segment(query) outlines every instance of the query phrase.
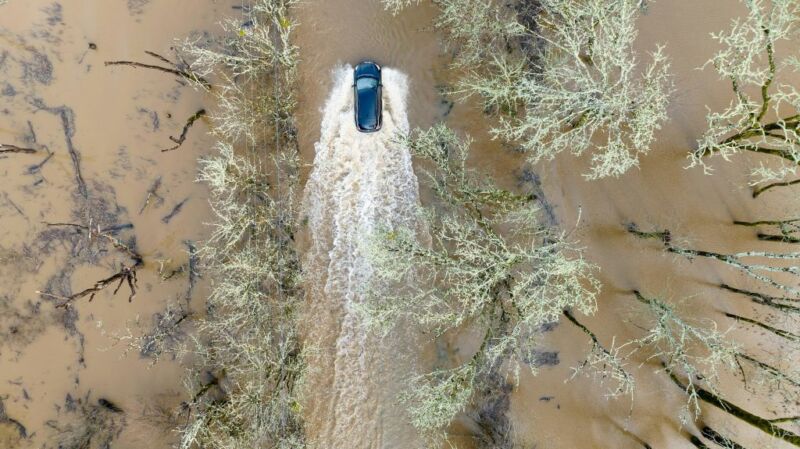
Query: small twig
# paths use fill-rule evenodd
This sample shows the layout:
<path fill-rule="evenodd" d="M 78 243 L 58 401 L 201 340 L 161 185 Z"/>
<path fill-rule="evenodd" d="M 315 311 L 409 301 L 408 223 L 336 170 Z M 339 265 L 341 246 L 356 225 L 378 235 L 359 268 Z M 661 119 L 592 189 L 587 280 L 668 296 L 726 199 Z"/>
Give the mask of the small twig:
<path fill-rule="evenodd" d="M 21 208 L 9 197 L 7 193 L 4 192 L 3 195 L 7 203 L 13 207 L 20 216 L 27 218 L 27 217 Z"/>
<path fill-rule="evenodd" d="M 194 122 L 200 118 L 206 115 L 206 109 L 200 109 L 193 115 L 189 118 L 184 126 L 180 135 L 178 138 L 171 136 L 168 138 L 177 144 L 172 147 L 160 150 L 164 152 L 172 151 L 178 148 L 183 144 L 186 139 L 187 134 L 189 129 L 193 126 Z"/>
<path fill-rule="evenodd" d="M 0 144 L 0 154 L 11 153 L 16 153 L 33 154 L 38 152 L 38 150 L 32 148 L 28 148 L 20 147 L 15 145 L 7 144 Z"/>
<path fill-rule="evenodd" d="M 647 239 L 651 239 L 660 240 L 665 246 L 669 247 L 671 242 L 672 238 L 671 234 L 669 230 L 657 231 L 651 231 L 649 232 L 641 231 L 635 223 L 628 223 L 626 226 L 626 230 L 630 233 L 640 238 Z"/>
<path fill-rule="evenodd" d="M 53 153 L 48 150 L 48 154 L 42 161 L 37 164 L 32 165 L 28 167 L 28 173 L 30 174 L 34 174 L 40 172 L 42 168 L 54 155 L 54 153 Z"/>
<path fill-rule="evenodd" d="M 159 176 L 153 183 L 149 189 L 148 189 L 146 197 L 144 202 L 142 206 L 139 211 L 140 216 L 144 210 L 148 207 L 152 198 L 154 197 L 158 199 L 163 203 L 163 198 L 159 195 L 158 195 L 157 191 L 160 187 L 163 179 Z"/>

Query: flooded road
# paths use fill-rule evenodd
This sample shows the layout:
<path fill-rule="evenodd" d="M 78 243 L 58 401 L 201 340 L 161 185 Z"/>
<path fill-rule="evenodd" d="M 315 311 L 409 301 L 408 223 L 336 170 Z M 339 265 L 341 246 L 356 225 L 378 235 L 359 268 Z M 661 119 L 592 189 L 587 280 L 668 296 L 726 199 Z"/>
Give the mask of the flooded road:
<path fill-rule="evenodd" d="M 396 448 L 418 446 L 413 429 L 405 422 L 405 415 L 392 405 L 404 387 L 403 380 L 417 369 L 414 362 L 416 356 L 415 333 L 407 330 L 394 332 L 381 339 L 367 332 L 357 308 L 366 301 L 364 287 L 370 285 L 372 269 L 369 257 L 371 238 L 395 229 L 414 227 L 418 197 L 417 179 L 412 168 L 410 150 L 394 140 L 397 133 L 408 133 L 407 101 L 408 91 L 406 75 L 392 68 L 382 67 L 384 104 L 382 129 L 373 133 L 359 133 L 353 125 L 353 67 L 344 65 L 335 71 L 333 88 L 325 106 L 320 140 L 317 144 L 313 170 L 307 184 L 305 205 L 312 242 L 307 263 L 310 303 L 309 322 L 315 322 L 306 339 L 312 346 L 321 350 L 319 357 L 311 357 L 308 434 L 311 440 L 321 447 L 336 448 Z"/>
<path fill-rule="evenodd" d="M 420 334 L 407 329 L 382 339 L 366 334 L 353 308 L 363 300 L 361 288 L 368 282 L 370 267 L 365 259 L 370 233 L 383 228 L 409 224 L 418 201 L 417 184 L 408 150 L 393 143 L 394 133 L 405 133 L 412 127 L 429 126 L 448 110 L 437 89 L 445 62 L 430 23 L 436 12 L 429 4 L 395 17 L 384 11 L 379 1 L 323 0 L 302 2 L 295 11 L 299 24 L 296 43 L 301 49 L 298 116 L 300 145 L 305 174 L 309 178 L 305 190 L 309 229 L 306 269 L 310 274 L 308 342 L 318 354 L 310 360 L 309 396 L 306 413 L 309 439 L 324 448 L 403 448 L 422 447 L 402 408 L 395 404 L 406 379 L 420 362 L 417 352 Z M 384 127 L 376 134 L 357 133 L 353 123 L 352 66 L 368 58 L 383 66 Z"/>
<path fill-rule="evenodd" d="M 174 410 L 185 397 L 182 368 L 167 355 L 153 365 L 161 349 L 146 345 L 157 324 L 170 326 L 201 306 L 207 280 L 195 268 L 195 243 L 205 238 L 210 217 L 204 186 L 195 182 L 197 158 L 211 151 L 212 143 L 204 117 L 192 125 L 183 144 L 168 153 L 189 117 L 213 104 L 173 75 L 125 66 L 103 66 L 109 59 L 164 64 L 145 50 L 172 60 L 174 39 L 216 33 L 222 17 L 240 15 L 241 0 L 80 0 L 46 1 L 10 0 L 0 7 L 0 143 L 32 150 L 1 154 L 0 240 L 0 448 L 50 447 L 77 442 L 92 429 L 94 448 L 111 441 L 114 448 L 168 448 L 176 441 Z M 364 334 L 351 311 L 369 271 L 361 258 L 366 236 L 375 226 L 404 224 L 419 196 L 411 158 L 388 139 L 390 131 L 429 126 L 440 120 L 476 139 L 469 165 L 494 177 L 500 186 L 543 194 L 552 210 L 552 218 L 586 248 L 586 258 L 599 266 L 603 289 L 598 316 L 581 318 L 606 342 L 636 337 L 642 317 L 630 294 L 634 288 L 671 298 L 689 298 L 684 309 L 729 327 L 720 310 L 746 314 L 754 310 L 748 301 L 737 302 L 716 287 L 721 281 L 749 287 L 743 276 L 705 261 L 676 259 L 626 233 L 623 224 L 634 221 L 643 228 L 665 227 L 695 245 L 724 252 L 754 249 L 789 250 L 778 243 L 757 242 L 753 229 L 731 226 L 733 219 L 786 218 L 800 207 L 796 190 L 778 189 L 754 201 L 747 186 L 748 168 L 758 159 L 744 154 L 728 164 L 716 160 L 714 176 L 687 168 L 687 154 L 704 130 L 706 107 L 717 110 L 731 102 L 730 87 L 710 69 L 697 70 L 716 50 L 708 33 L 727 28 L 730 18 L 745 12 L 738 1 L 652 1 L 640 22 L 639 50 L 646 53 L 662 42 L 671 59 L 676 86 L 668 122 L 639 168 L 618 179 L 585 182 L 588 159 L 562 155 L 553 162 L 527 168 L 523 157 L 488 136 L 492 121 L 475 102 L 459 103 L 441 95 L 440 87 L 452 82 L 446 53 L 431 25 L 437 10 L 425 1 L 393 18 L 376 0 L 304 0 L 295 9 L 300 62 L 298 121 L 308 224 L 302 243 L 309 270 L 308 340 L 312 357 L 305 415 L 310 439 L 323 447 L 396 448 L 417 446 L 417 438 L 394 399 L 406 371 L 424 367 L 435 357 L 464 357 L 456 340 L 435 348 L 411 328 L 388 342 Z M 634 399 L 605 400 L 603 387 L 583 376 L 565 383 L 589 349 L 585 334 L 564 322 L 542 337 L 547 359 L 536 378 L 524 373 L 508 402 L 513 434 L 521 445 L 549 448 L 591 448 L 690 447 L 676 415 L 685 398 L 652 364 L 630 367 L 639 381 Z M 349 65 L 369 58 L 386 67 L 386 131 L 375 139 L 356 134 L 352 126 Z M 88 295 L 56 308 L 73 294 L 135 266 L 138 286 L 133 301 L 125 281 L 115 296 L 117 278 L 90 301 Z M 711 409 L 706 421 L 765 448 L 773 442 Z M 457 448 L 474 448 L 476 424 L 465 419 L 452 429 Z M 759 412 L 768 410 L 730 378 L 726 396 Z M 751 352 L 764 358 L 781 356 L 773 347 L 741 333 Z M 141 257 L 141 261 L 115 246 L 109 236 Z"/>
<path fill-rule="evenodd" d="M 296 43 L 301 49 L 300 79 L 298 118 L 300 126 L 300 142 L 304 162 L 313 160 L 314 143 L 319 140 L 322 108 L 332 87 L 332 72 L 343 64 L 354 65 L 363 60 L 372 60 L 378 64 L 399 70 L 408 76 L 408 115 L 411 128 L 429 125 L 443 116 L 447 109 L 437 89 L 443 81 L 447 60 L 442 54 L 440 43 L 432 29 L 432 21 L 438 11 L 430 5 L 425 4 L 394 16 L 384 10 L 379 1 L 335 0 L 307 0 L 300 3 L 296 10 L 296 18 L 300 24 L 296 36 Z"/>
<path fill-rule="evenodd" d="M 97 1 L 11 1 L 0 7 L 0 144 L 29 148 L 36 152 L 0 154 L 3 183 L 0 193 L 0 405 L 0 448 L 71 446 L 93 431 L 92 448 L 114 441 L 112 448 L 167 447 L 176 440 L 169 411 L 183 399 L 182 369 L 167 356 L 154 366 L 155 349 L 127 349 L 131 339 L 152 333 L 155 320 L 168 321 L 185 315 L 203 295 L 203 283 L 195 271 L 195 243 L 206 235 L 205 221 L 210 219 L 205 187 L 195 182 L 197 157 L 210 151 L 212 141 L 202 118 L 188 131 L 185 143 L 173 151 L 160 151 L 175 145 L 170 136 L 178 137 L 188 117 L 207 105 L 208 100 L 171 74 L 129 67 L 105 67 L 104 60 L 133 60 L 157 65 L 163 62 L 144 53 L 149 50 L 172 60 L 174 39 L 217 32 L 216 23 L 225 15 L 240 14 L 230 7 L 240 2 L 183 0 L 171 1 Z M 130 303 L 127 282 L 113 295 L 116 281 L 89 301 L 89 296 L 74 300 L 70 308 L 54 307 L 68 297 L 138 262 L 113 246 L 105 236 L 113 237 L 141 256 L 136 294 Z M 91 239 L 88 228 L 98 229 Z M 164 314 L 169 305 L 174 314 Z"/>

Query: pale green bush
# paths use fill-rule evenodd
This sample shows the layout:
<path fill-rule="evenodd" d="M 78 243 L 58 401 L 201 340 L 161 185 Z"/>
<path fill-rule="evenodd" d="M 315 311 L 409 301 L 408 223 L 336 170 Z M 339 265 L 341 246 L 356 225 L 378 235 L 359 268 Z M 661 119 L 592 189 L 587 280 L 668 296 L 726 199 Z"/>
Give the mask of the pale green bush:
<path fill-rule="evenodd" d="M 749 14 L 745 18 L 733 20 L 730 31 L 711 34 L 723 47 L 707 64 L 714 67 L 722 78 L 730 81 L 734 99 L 724 111 L 710 111 L 707 117 L 708 129 L 698 141 L 698 147 L 691 155 L 692 165 L 698 165 L 710 172 L 706 159 L 710 156 L 717 155 L 728 161 L 732 155 L 747 151 L 781 157 L 779 165 L 762 163 L 753 169 L 754 184 L 778 180 L 795 173 L 800 159 L 800 91 L 791 84 L 776 82 L 783 72 L 796 71 L 800 68 L 797 58 L 796 43 L 800 36 L 800 3 L 794 0 L 743 0 Z M 786 52 L 788 56 L 780 57 L 780 52 Z"/>
<path fill-rule="evenodd" d="M 637 36 L 636 21 L 642 7 L 640 0 L 623 0 L 611 2 L 604 0 L 542 0 L 532 25 L 523 25 L 512 9 L 500 2 L 480 0 L 434 0 L 441 11 L 436 23 L 455 52 L 454 65 L 465 73 L 454 90 L 467 97 L 474 95 L 482 99 L 488 109 L 501 113 L 501 122 L 491 130 L 496 137 L 516 143 L 530 155 L 530 161 L 551 160 L 559 153 L 568 151 L 576 155 L 591 153 L 591 167 L 586 177 L 590 179 L 619 176 L 638 164 L 638 157 L 648 152 L 655 139 L 655 134 L 667 117 L 667 105 L 672 86 L 667 59 L 659 46 L 650 55 L 646 64 L 641 63 L 633 45 Z"/>
<path fill-rule="evenodd" d="M 298 448 L 306 447 L 299 393 L 305 367 L 303 353 L 296 330 L 298 309 L 302 296 L 299 259 L 293 241 L 298 161 L 298 153 L 293 115 L 297 52 L 289 37 L 295 25 L 288 18 L 292 0 L 258 0 L 247 13 L 248 26 L 242 28 L 239 21 L 228 21 L 224 27 L 227 35 L 217 46 L 207 46 L 199 41 L 185 41 L 182 49 L 195 74 L 217 80 L 209 89 L 219 102 L 213 117 L 213 133 L 219 138 L 214 155 L 201 159 L 199 180 L 210 187 L 210 204 L 214 214 L 211 236 L 199 249 L 206 273 L 213 279 L 205 316 L 195 320 L 196 334 L 189 352 L 194 363 L 187 385 L 193 397 L 185 404 L 186 424 L 182 429 L 181 448 Z"/>
<path fill-rule="evenodd" d="M 375 267 L 375 284 L 368 286 L 368 291 L 382 291 L 380 296 L 372 295 L 360 310 L 368 326 L 386 332 L 398 323 L 410 321 L 437 335 L 476 326 L 483 335 L 480 348 L 461 365 L 418 377 L 404 397 L 412 415 L 412 422 L 425 432 L 437 432 L 468 404 L 476 376 L 504 364 L 514 371 L 525 364 L 534 370 L 536 333 L 541 326 L 558 320 L 564 309 L 573 308 L 587 315 L 594 312 L 599 283 L 592 275 L 594 267 L 582 258 L 580 251 L 562 235 L 537 224 L 534 198 L 502 190 L 465 167 L 470 141 L 459 139 L 449 128 L 439 125 L 404 139 L 403 143 L 431 166 L 422 173 L 423 183 L 435 193 L 435 203 L 420 212 L 421 230 L 401 230 L 380 234 L 374 240 L 370 254 Z"/>
<path fill-rule="evenodd" d="M 647 360 L 655 359 L 661 362 L 666 369 L 673 373 L 679 373 L 694 381 L 688 383 L 686 389 L 689 410 L 696 416 L 700 416 L 701 411 L 695 379 L 703 384 L 710 392 L 717 394 L 720 377 L 725 370 L 732 370 L 736 368 L 736 357 L 740 349 L 739 345 L 727 335 L 727 331 L 719 331 L 715 322 L 711 320 L 689 320 L 681 316 L 674 306 L 658 298 L 644 296 L 638 292 L 633 292 L 638 301 L 646 306 L 649 323 L 643 326 L 646 334 L 628 343 L 648 351 Z"/>

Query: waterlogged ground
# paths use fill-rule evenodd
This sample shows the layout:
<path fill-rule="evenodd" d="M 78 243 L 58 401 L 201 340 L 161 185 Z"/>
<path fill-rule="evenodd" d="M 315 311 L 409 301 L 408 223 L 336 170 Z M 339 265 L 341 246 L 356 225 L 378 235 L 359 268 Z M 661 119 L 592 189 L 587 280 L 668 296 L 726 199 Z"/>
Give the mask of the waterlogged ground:
<path fill-rule="evenodd" d="M 746 314 L 755 312 L 746 301 L 720 293 L 716 285 L 723 282 L 752 287 L 741 275 L 704 261 L 690 262 L 663 255 L 657 247 L 634 239 L 625 232 L 624 224 L 634 221 L 643 227 L 666 227 L 695 245 L 725 253 L 750 249 L 792 250 L 779 244 L 758 244 L 752 229 L 732 227 L 732 220 L 790 216 L 798 205 L 796 192 L 778 190 L 753 201 L 748 186 L 747 168 L 755 163 L 748 155 L 728 164 L 717 161 L 714 177 L 703 174 L 701 169 L 686 170 L 688 152 L 704 130 L 706 108 L 721 109 L 730 102 L 730 88 L 710 69 L 698 70 L 716 49 L 708 33 L 727 28 L 730 19 L 745 12 L 736 0 L 709 3 L 691 1 L 651 2 L 640 22 L 639 51 L 652 52 L 657 44 L 665 44 L 675 75 L 675 91 L 670 109 L 670 121 L 658 135 L 658 142 L 639 167 L 620 179 L 588 182 L 580 176 L 588 170 L 587 159 L 566 155 L 535 167 L 525 167 L 524 159 L 488 136 L 488 121 L 476 103 L 454 103 L 436 88 L 449 82 L 442 48 L 432 47 L 431 10 L 426 3 L 392 18 L 373 4 L 362 8 L 347 0 L 307 2 L 299 12 L 300 21 L 313 26 L 299 29 L 298 42 L 307 51 L 301 66 L 301 137 L 304 151 L 310 151 L 318 140 L 319 105 L 336 85 L 318 74 L 339 63 L 370 57 L 408 73 L 410 86 L 408 119 L 412 126 L 427 126 L 439 119 L 474 138 L 472 166 L 493 176 L 504 187 L 527 190 L 545 199 L 544 219 L 559 224 L 586 247 L 586 257 L 601 268 L 598 274 L 604 285 L 598 316 L 584 320 L 609 345 L 614 335 L 621 341 L 641 335 L 638 326 L 645 322 L 644 312 L 633 303 L 633 288 L 674 300 L 691 318 L 714 318 L 723 330 L 735 324 L 721 316 L 720 311 Z M 538 376 L 523 374 L 518 385 L 494 384 L 494 399 L 456 423 L 451 430 L 457 447 L 474 447 L 490 427 L 508 428 L 522 447 L 565 448 L 589 448 L 692 447 L 677 417 L 686 401 L 678 388 L 652 364 L 630 366 L 638 381 L 636 396 L 609 401 L 604 397 L 609 387 L 581 376 L 568 381 L 590 347 L 585 335 L 569 324 L 550 326 L 542 336 Z M 705 422 L 735 439 L 753 442 L 756 447 L 783 447 L 763 434 L 714 410 L 706 410 Z M 475 341 L 469 338 L 440 342 L 424 356 L 425 363 L 446 365 L 471 354 Z M 769 409 L 743 390 L 739 379 L 723 379 L 726 397 L 761 414 L 793 415 L 793 403 Z M 780 343 L 745 328 L 733 334 L 752 353 L 765 358 L 780 356 Z M 402 442 L 373 441 L 363 447 L 402 447 Z M 351 429 L 355 434 L 367 424 L 360 422 Z M 326 374 L 334 378 L 339 372 L 330 369 Z"/>
<path fill-rule="evenodd" d="M 0 154 L 0 361 L 0 448 L 68 446 L 92 431 L 91 447 L 165 448 L 174 442 L 175 408 L 184 398 L 181 368 L 168 357 L 153 366 L 155 351 L 132 350 L 125 356 L 129 336 L 149 335 L 156 321 L 169 325 L 192 313 L 204 293 L 202 273 L 193 270 L 195 242 L 203 238 L 210 215 L 203 186 L 195 183 L 196 159 L 211 150 L 205 119 L 197 120 L 181 147 L 169 152 L 187 119 L 211 101 L 169 74 L 123 66 L 104 67 L 104 60 L 128 60 L 166 64 L 143 52 L 150 50 L 171 60 L 173 39 L 216 32 L 215 23 L 225 16 L 241 14 L 242 1 L 184 0 L 9 1 L 0 8 L 0 143 L 33 151 Z M 697 246 L 723 252 L 754 249 L 755 230 L 730 226 L 733 219 L 786 218 L 798 209 L 796 190 L 775 190 L 754 201 L 747 187 L 747 155 L 728 165 L 717 161 L 715 175 L 685 169 L 687 152 L 704 129 L 706 106 L 717 109 L 729 104 L 730 90 L 711 70 L 697 70 L 715 51 L 708 33 L 726 28 L 730 18 L 743 12 L 737 0 L 651 2 L 640 23 L 639 49 L 645 52 L 662 42 L 671 57 L 676 86 L 668 122 L 641 166 L 618 180 L 584 181 L 588 161 L 567 155 L 535 167 L 525 167 L 523 158 L 489 137 L 487 119 L 476 104 L 455 102 L 439 93 L 449 80 L 445 52 L 431 26 L 436 10 L 426 3 L 392 18 L 376 1 L 306 0 L 297 7 L 297 44 L 301 47 L 299 127 L 309 225 L 303 241 L 310 282 L 309 328 L 304 334 L 316 349 L 306 410 L 310 437 L 326 448 L 409 448 L 416 440 L 394 399 L 403 370 L 459 361 L 474 349 L 473 338 L 432 343 L 407 329 L 398 341 L 382 342 L 362 333 L 349 310 L 359 299 L 356 286 L 370 270 L 362 264 L 360 235 L 377 225 L 403 223 L 418 196 L 406 149 L 391 145 L 388 130 L 430 125 L 440 119 L 475 138 L 471 165 L 495 177 L 501 186 L 531 191 L 546 199 L 546 218 L 563 227 L 586 248 L 586 257 L 598 266 L 604 287 L 598 316 L 584 320 L 604 342 L 635 336 L 643 316 L 633 304 L 631 289 L 687 300 L 684 306 L 692 315 L 712 317 L 727 328 L 719 310 L 748 314 L 752 306 L 722 294 L 715 286 L 723 281 L 749 287 L 741 276 L 708 262 L 677 260 L 624 233 L 624 222 L 669 228 Z M 639 379 L 634 399 L 605 400 L 605 387 L 582 376 L 565 383 L 589 347 L 585 335 L 567 323 L 543 332 L 538 377 L 524 373 L 516 386 L 497 378 L 493 400 L 477 413 L 459 420 L 451 429 L 458 448 L 470 448 L 489 427 L 508 428 L 524 448 L 691 448 L 676 416 L 684 399 L 664 374 L 652 374 L 654 366 L 631 367 Z M 386 133 L 365 138 L 352 130 L 346 65 L 370 57 L 388 68 Z M 70 308 L 58 308 L 65 298 L 136 264 L 135 256 L 112 245 L 108 235 L 141 256 L 136 297 L 130 302 L 126 283 L 113 295 L 116 282 L 95 296 L 76 299 Z M 716 429 L 758 447 L 783 447 L 710 409 L 705 420 Z M 759 413 L 792 414 L 791 409 L 769 410 L 742 390 L 740 382 L 731 378 L 725 396 Z M 755 355 L 770 357 L 780 350 L 776 342 L 744 330 L 735 334 Z M 776 243 L 760 243 L 759 250 L 787 250 Z M 47 222 L 100 228 L 90 240 L 86 229 Z"/>
<path fill-rule="evenodd" d="M 203 222 L 210 220 L 205 188 L 195 182 L 197 157 L 208 152 L 211 143 L 204 120 L 196 121 L 182 146 L 164 154 L 160 150 L 175 146 L 170 136 L 178 137 L 186 120 L 209 101 L 172 75 L 129 67 L 105 67 L 104 60 L 131 60 L 166 65 L 143 52 L 152 51 L 170 59 L 175 38 L 216 33 L 221 16 L 241 14 L 229 1 L 183 0 L 47 1 L 11 0 L 0 7 L 0 143 L 29 149 L 33 152 L 0 154 L 0 337 L 0 444 L 1 448 L 34 447 L 64 447 L 165 448 L 175 439 L 169 415 L 161 412 L 175 407 L 183 398 L 182 369 L 169 358 L 153 366 L 155 349 L 125 353 L 130 337 L 152 333 L 155 319 L 166 325 L 187 314 L 204 292 L 200 274 L 194 271 L 196 242 L 206 234 Z M 76 299 L 70 308 L 54 307 L 67 297 L 136 264 L 135 258 L 115 248 L 105 236 L 89 237 L 86 228 L 46 224 L 61 223 L 96 228 L 138 253 L 144 259 L 136 271 L 138 284 L 135 298 L 130 303 L 127 282 L 113 295 L 116 282 L 95 296 Z M 174 313 L 162 320 L 169 305 Z"/>

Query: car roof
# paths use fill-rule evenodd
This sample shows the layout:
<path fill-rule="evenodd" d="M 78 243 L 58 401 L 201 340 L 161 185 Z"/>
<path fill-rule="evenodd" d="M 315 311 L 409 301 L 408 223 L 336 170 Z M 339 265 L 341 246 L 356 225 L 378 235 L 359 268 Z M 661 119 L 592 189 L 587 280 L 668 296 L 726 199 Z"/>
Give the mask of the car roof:
<path fill-rule="evenodd" d="M 380 88 L 378 84 L 364 89 L 356 88 L 357 103 L 356 114 L 356 120 L 360 129 L 371 130 L 376 129 L 379 125 L 379 104 L 378 95 L 380 95 Z"/>

